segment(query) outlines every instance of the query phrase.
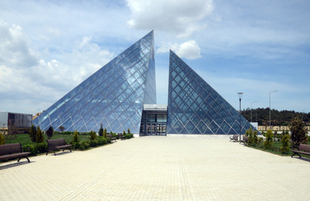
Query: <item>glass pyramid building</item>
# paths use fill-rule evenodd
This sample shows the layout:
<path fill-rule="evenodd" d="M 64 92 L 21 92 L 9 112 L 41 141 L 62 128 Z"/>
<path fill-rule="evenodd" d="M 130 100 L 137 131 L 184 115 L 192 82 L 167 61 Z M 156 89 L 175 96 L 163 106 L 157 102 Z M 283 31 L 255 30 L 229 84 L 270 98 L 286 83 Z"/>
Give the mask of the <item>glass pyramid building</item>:
<path fill-rule="evenodd" d="M 51 106 L 32 122 L 36 126 L 40 126 L 41 129 L 46 130 L 51 126 L 57 131 L 61 125 L 65 128 L 65 131 L 73 131 L 76 129 L 81 132 L 98 131 L 101 125 L 109 131 L 120 133 L 129 128 L 132 133 L 139 133 L 143 104 L 156 104 L 155 64 L 154 57 L 154 47 L 153 30 L 145 36 L 108 63 Z"/>
<path fill-rule="evenodd" d="M 240 131 L 240 118 L 241 120 L 241 133 L 244 134 L 247 129 L 251 128 L 255 130 L 253 126 L 241 115 L 221 96 L 206 82 L 172 51 L 170 51 L 169 68 L 168 108 L 167 134 L 238 134 Z"/>

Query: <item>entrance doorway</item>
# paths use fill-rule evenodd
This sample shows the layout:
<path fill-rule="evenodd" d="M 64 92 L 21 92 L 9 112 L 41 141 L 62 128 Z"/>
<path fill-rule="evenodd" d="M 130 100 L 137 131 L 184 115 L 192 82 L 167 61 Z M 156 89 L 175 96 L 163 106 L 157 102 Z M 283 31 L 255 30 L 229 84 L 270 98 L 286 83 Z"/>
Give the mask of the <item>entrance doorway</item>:
<path fill-rule="evenodd" d="M 163 111 L 162 110 L 158 110 L 146 111 L 144 110 L 142 114 L 142 117 L 140 131 L 140 136 L 146 136 L 144 135 L 151 136 L 166 136 L 167 116 L 167 110 Z"/>

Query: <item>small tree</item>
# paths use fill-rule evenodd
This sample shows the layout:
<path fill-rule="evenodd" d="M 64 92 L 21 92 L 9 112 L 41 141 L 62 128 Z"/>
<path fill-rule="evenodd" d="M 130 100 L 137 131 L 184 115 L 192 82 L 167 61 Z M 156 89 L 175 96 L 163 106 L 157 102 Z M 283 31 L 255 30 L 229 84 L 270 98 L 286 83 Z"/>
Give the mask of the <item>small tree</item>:
<path fill-rule="evenodd" d="M 59 129 L 62 133 L 65 129 L 66 128 L 61 125 L 59 128 Z"/>
<path fill-rule="evenodd" d="M 294 148 L 296 148 L 301 144 L 306 144 L 308 140 L 307 135 L 307 129 L 303 121 L 296 117 L 291 123 L 289 127 L 289 128 L 291 132 L 291 139 L 293 144 L 292 144 Z"/>
<path fill-rule="evenodd" d="M 44 141 L 44 137 L 42 132 L 39 126 L 37 129 L 36 138 L 36 142 L 37 144 L 40 143 Z"/>
<path fill-rule="evenodd" d="M 286 134 L 282 137 L 281 142 L 282 146 L 280 147 L 280 151 L 283 153 L 288 153 L 290 149 L 289 145 L 289 141 L 290 137 L 289 134 Z"/>
<path fill-rule="evenodd" d="M 5 140 L 4 136 L 0 131 L 0 145 L 5 144 Z"/>
<path fill-rule="evenodd" d="M 273 143 L 272 139 L 273 135 L 272 130 L 268 129 L 265 135 L 266 138 L 263 144 L 264 148 L 267 149 L 271 149 L 271 147 Z"/>
<path fill-rule="evenodd" d="M 47 131 L 46 132 L 48 140 L 49 139 L 51 139 L 54 133 L 54 130 L 52 126 L 51 125 Z"/>
<path fill-rule="evenodd" d="M 107 129 L 105 128 L 103 132 L 103 137 L 106 138 L 107 136 Z"/>
<path fill-rule="evenodd" d="M 249 137 L 248 141 L 248 145 L 251 146 L 256 146 L 258 142 L 257 131 L 253 131 L 251 127 L 247 130 L 246 131 L 245 135 Z"/>
<path fill-rule="evenodd" d="M 124 129 L 122 136 L 123 134 L 123 139 L 125 137 L 126 139 L 126 133 Z"/>
<path fill-rule="evenodd" d="M 80 134 L 76 131 L 78 130 L 75 130 L 74 133 L 73 137 L 72 142 L 75 143 L 79 142 L 79 138 L 78 134 Z"/>
<path fill-rule="evenodd" d="M 128 134 L 130 134 L 131 133 L 129 127 L 128 130 Z"/>
<path fill-rule="evenodd" d="M 99 136 L 103 136 L 103 132 L 102 123 L 101 126 L 98 133 L 99 133 Z"/>
<path fill-rule="evenodd" d="M 36 135 L 37 131 L 36 127 L 32 124 L 31 129 L 30 127 L 29 135 L 31 139 L 32 142 L 36 142 Z"/>
<path fill-rule="evenodd" d="M 96 140 L 97 139 L 97 135 L 96 132 L 91 130 L 90 133 L 90 140 Z"/>

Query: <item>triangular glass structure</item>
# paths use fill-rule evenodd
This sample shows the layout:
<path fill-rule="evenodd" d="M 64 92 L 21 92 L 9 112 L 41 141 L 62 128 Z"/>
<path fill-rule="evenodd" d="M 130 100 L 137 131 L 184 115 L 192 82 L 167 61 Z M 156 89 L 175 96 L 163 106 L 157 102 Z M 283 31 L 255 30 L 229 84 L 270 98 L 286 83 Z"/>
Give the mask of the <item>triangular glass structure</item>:
<path fill-rule="evenodd" d="M 154 55 L 154 45 L 153 30 L 145 36 L 123 52 L 84 81 L 46 110 L 37 118 L 32 122 L 36 126 L 40 126 L 41 129 L 46 130 L 51 126 L 57 131 L 61 125 L 65 128 L 65 131 L 73 131 L 76 129 L 81 132 L 98 131 L 101 125 L 109 131 L 120 133 L 129 128 L 132 133 L 139 133 L 143 104 L 156 104 L 155 66 Z"/>
<path fill-rule="evenodd" d="M 241 133 L 245 133 L 246 130 L 250 128 L 254 129 L 254 127 L 241 115 L 221 96 L 206 82 L 172 51 L 170 51 L 169 68 L 168 108 L 167 134 L 238 134 L 240 131 L 240 119 L 241 121 Z"/>

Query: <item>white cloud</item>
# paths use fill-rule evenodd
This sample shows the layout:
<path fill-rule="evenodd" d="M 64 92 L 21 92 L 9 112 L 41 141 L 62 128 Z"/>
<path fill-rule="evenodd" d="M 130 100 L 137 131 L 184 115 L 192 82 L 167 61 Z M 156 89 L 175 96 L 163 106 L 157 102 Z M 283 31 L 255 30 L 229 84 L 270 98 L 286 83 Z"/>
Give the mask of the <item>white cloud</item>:
<path fill-rule="evenodd" d="M 157 53 L 165 53 L 169 51 L 170 49 L 176 53 L 179 57 L 181 57 L 189 59 L 196 59 L 201 57 L 200 53 L 200 49 L 198 45 L 194 40 L 190 40 L 179 45 L 180 44 L 174 43 L 176 44 L 167 43 L 163 43 L 161 47 L 157 50 Z"/>
<path fill-rule="evenodd" d="M 206 25 L 203 21 L 208 15 L 212 14 L 213 8 L 213 0 L 193 0 L 191 1 L 185 0 L 127 0 L 127 4 L 131 11 L 131 19 L 127 23 L 131 28 L 140 29 L 145 29 L 150 30 L 154 29 L 171 33 L 178 34 L 179 37 L 186 37 L 190 35 L 194 32 L 202 29 L 206 27 Z"/>
<path fill-rule="evenodd" d="M 37 105 L 40 103 L 40 108 L 45 109 L 64 95 L 113 58 L 114 54 L 102 48 L 97 44 L 92 42 L 92 37 L 85 36 L 78 40 L 69 48 L 61 52 L 50 52 L 47 46 L 43 51 L 31 51 L 37 47 L 31 49 L 31 43 L 27 41 L 21 27 L 14 25 L 10 26 L 3 21 L 0 21 L 0 86 L 0 104 L 5 110 L 12 111 L 16 111 L 18 103 L 26 103 L 24 111 L 35 113 L 40 111 L 33 111 L 38 109 Z M 12 107 L 10 100 L 14 100 L 16 107 Z M 23 102 L 20 97 L 23 97 Z"/>
<path fill-rule="evenodd" d="M 7 23 L 0 19 L 0 64 L 4 63 L 9 66 L 18 68 L 23 67 L 30 67 L 36 64 L 36 58 L 32 50 L 28 47 L 28 43 L 26 38 L 23 32 L 21 27 L 14 24 L 10 27 Z"/>

